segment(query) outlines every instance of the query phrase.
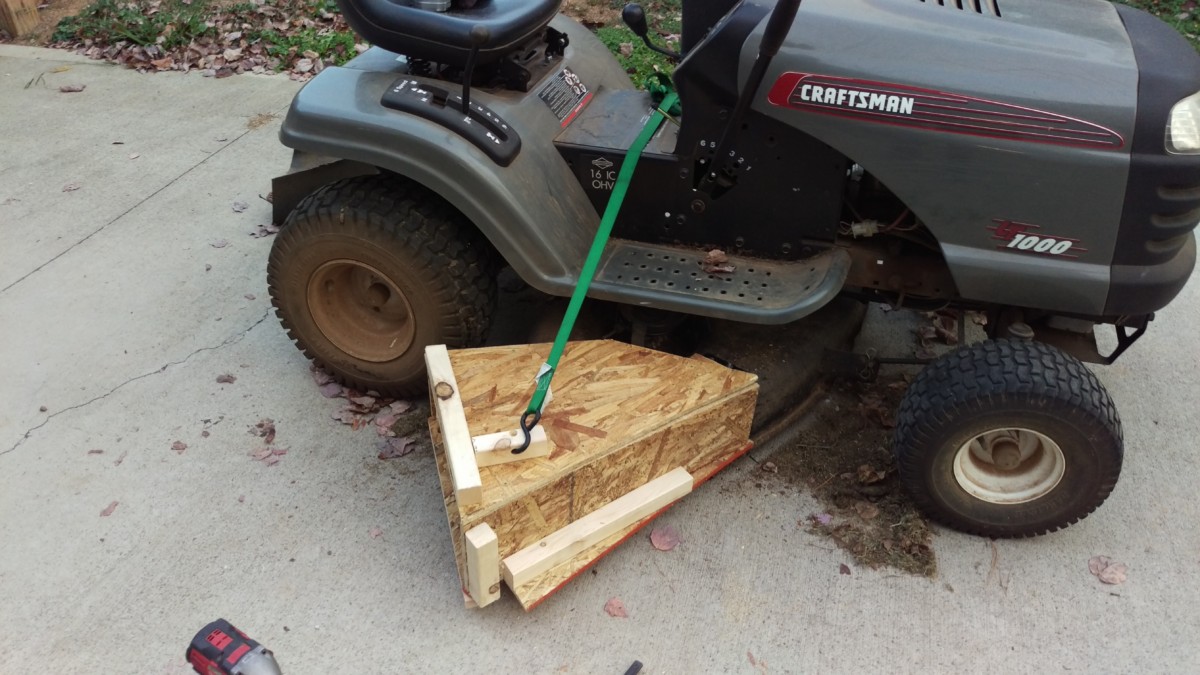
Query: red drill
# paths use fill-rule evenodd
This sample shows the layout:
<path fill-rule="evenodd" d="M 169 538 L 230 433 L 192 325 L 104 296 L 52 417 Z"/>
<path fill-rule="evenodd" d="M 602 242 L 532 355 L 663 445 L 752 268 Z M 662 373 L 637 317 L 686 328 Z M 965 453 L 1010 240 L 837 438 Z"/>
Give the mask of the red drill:
<path fill-rule="evenodd" d="M 271 652 L 223 619 L 219 619 L 206 626 L 196 634 L 187 650 L 186 657 L 196 672 L 202 675 L 281 675 L 281 671 Z"/>

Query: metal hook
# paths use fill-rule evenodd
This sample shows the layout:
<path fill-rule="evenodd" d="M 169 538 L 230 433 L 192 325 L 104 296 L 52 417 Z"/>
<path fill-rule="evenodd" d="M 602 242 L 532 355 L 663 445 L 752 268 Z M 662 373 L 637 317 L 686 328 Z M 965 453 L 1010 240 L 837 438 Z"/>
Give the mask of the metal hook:
<path fill-rule="evenodd" d="M 519 426 L 523 434 L 524 439 L 522 443 L 519 447 L 514 448 L 511 452 L 515 455 L 523 453 L 531 445 L 531 430 L 537 426 L 541 418 L 541 413 L 539 409 L 538 411 L 529 411 L 523 414 L 520 421 Z M 528 421 L 532 418 L 532 422 Z"/>

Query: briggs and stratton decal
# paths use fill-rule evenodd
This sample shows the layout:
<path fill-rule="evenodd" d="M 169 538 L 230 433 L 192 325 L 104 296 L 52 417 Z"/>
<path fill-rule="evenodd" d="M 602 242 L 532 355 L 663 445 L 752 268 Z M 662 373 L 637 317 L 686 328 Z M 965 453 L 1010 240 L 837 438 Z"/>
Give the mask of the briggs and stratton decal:
<path fill-rule="evenodd" d="M 997 248 L 1019 252 L 1073 258 L 1078 258 L 1080 253 L 1086 253 L 1087 249 L 1080 246 L 1080 240 L 1061 236 L 1049 236 L 1033 232 L 1041 229 L 1041 226 L 1002 219 L 993 219 L 995 224 L 987 227 L 993 234 L 992 239 L 1001 241 Z"/>
<path fill-rule="evenodd" d="M 538 96 L 551 110 L 560 121 L 562 127 L 566 127 L 591 100 L 592 94 L 576 74 L 568 68 L 563 68 L 539 91 Z"/>
<path fill-rule="evenodd" d="M 1116 150 L 1124 146 L 1124 140 L 1117 132 L 1093 123 L 1039 110 L 967 96 L 903 85 L 813 74 L 787 72 L 780 76 L 769 93 L 768 100 L 776 106 L 868 121 L 938 131 L 1020 141 Z"/>

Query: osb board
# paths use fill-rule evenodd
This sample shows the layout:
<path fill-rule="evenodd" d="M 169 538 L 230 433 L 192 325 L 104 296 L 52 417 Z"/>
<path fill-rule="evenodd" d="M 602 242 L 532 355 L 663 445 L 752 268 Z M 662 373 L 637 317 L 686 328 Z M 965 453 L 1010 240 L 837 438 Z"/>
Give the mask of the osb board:
<path fill-rule="evenodd" d="M 486 521 L 497 534 L 502 559 L 639 486 L 681 465 L 695 476 L 709 476 L 745 449 L 757 392 L 757 378 L 705 360 L 687 359 L 611 341 L 570 343 L 553 382 L 554 397 L 542 419 L 554 449 L 549 457 L 481 468 L 483 503 L 460 509 L 445 478 L 443 451 L 438 447 L 439 470 L 461 579 L 463 569 L 462 532 Z M 548 345 L 519 346 L 454 351 L 450 354 L 472 436 L 514 428 L 532 393 L 534 375 L 550 350 Z"/>

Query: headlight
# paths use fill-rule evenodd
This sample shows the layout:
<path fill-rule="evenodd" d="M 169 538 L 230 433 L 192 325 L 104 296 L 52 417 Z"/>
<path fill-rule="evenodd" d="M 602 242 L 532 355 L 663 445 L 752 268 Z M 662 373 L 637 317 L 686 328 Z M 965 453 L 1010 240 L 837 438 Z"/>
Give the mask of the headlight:
<path fill-rule="evenodd" d="M 1169 153 L 1182 154 L 1200 154 L 1200 92 L 1178 102 L 1172 109 L 1166 131 L 1166 149 Z"/>

